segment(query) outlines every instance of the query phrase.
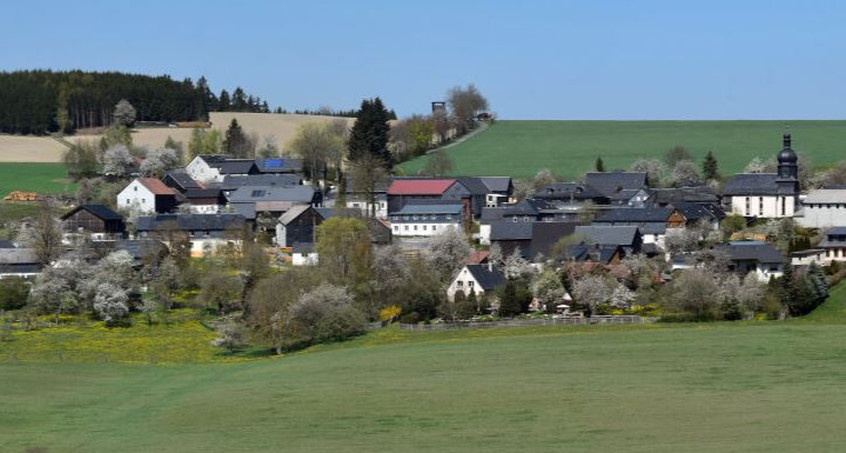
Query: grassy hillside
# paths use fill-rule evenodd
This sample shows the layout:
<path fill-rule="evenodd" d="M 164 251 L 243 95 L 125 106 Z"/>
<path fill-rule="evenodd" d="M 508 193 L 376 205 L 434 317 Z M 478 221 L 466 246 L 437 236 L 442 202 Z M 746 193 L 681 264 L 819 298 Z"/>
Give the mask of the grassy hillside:
<path fill-rule="evenodd" d="M 846 331 L 837 325 L 802 325 L 787 323 L 733 324 L 719 323 L 706 325 L 590 328 L 540 328 L 452 332 L 416 332 L 382 331 L 343 345 L 277 359 L 228 364 L 140 365 L 106 363 L 31 363 L 16 361 L 0 363 L 4 405 L 0 405 L 0 435 L 4 451 L 20 452 L 29 447 L 44 447 L 50 452 L 198 452 L 202 451 L 261 452 L 365 452 L 552 451 L 689 452 L 743 451 L 748 452 L 841 451 L 846 445 L 840 430 L 846 411 L 846 394 L 838 391 L 846 374 L 846 357 L 842 352 Z"/>
<path fill-rule="evenodd" d="M 678 145 L 685 146 L 699 162 L 710 149 L 716 154 L 722 174 L 738 172 L 755 156 L 766 158 L 773 156 L 781 149 L 781 136 L 787 123 L 794 138 L 794 149 L 808 156 L 814 165 L 823 165 L 846 159 L 846 121 L 499 121 L 483 133 L 446 150 L 452 161 L 454 174 L 477 175 L 509 175 L 517 177 L 533 176 L 539 169 L 549 168 L 566 178 L 573 178 L 593 169 L 596 157 L 601 156 L 607 169 L 626 169 L 636 159 L 642 157 L 662 157 L 668 149 Z M 405 163 L 401 168 L 412 175 L 421 169 L 427 156 Z"/>
<path fill-rule="evenodd" d="M 76 190 L 76 184 L 68 180 L 65 165 L 60 163 L 0 163 L 0 199 L 13 190 L 28 191 L 34 191 L 40 193 L 72 192 Z"/>

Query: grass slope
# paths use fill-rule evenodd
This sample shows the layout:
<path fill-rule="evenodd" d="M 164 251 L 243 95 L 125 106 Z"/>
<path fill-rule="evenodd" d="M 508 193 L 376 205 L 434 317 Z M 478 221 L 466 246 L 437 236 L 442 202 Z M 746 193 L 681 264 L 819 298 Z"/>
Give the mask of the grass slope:
<path fill-rule="evenodd" d="M 41 193 L 75 192 L 76 184 L 68 181 L 65 165 L 60 163 L 0 163 L 0 199 L 13 190 L 28 191 L 33 191 Z"/>
<path fill-rule="evenodd" d="M 219 451 L 270 452 L 381 451 L 404 452 L 513 451 L 744 452 L 842 451 L 846 444 L 841 432 L 846 409 L 846 395 L 839 390 L 846 375 L 846 332 L 841 326 L 782 323 L 680 325 L 676 326 L 498 329 L 481 331 L 405 333 L 390 328 L 343 345 L 277 359 L 231 364 L 141 365 L 7 362 L 0 365 L 4 404 L 0 405 L 0 437 L 4 451 L 17 452 L 37 445 L 54 452 L 188 452 Z"/>
<path fill-rule="evenodd" d="M 548 168 L 566 178 L 575 178 L 587 171 L 593 170 L 596 157 L 601 156 L 607 169 L 627 169 L 634 159 L 651 157 L 660 158 L 675 145 L 685 146 L 699 162 L 709 150 L 714 151 L 724 175 L 741 171 L 753 157 L 770 158 L 781 149 L 781 134 L 788 123 L 794 139 L 794 149 L 808 156 L 814 165 L 825 165 L 844 159 L 846 148 L 846 121 L 497 121 L 489 130 L 446 150 L 453 163 L 453 175 L 508 175 L 520 178 L 531 176 L 541 169 Z M 403 164 L 400 168 L 410 175 L 420 170 L 428 157 L 424 156 Z"/>

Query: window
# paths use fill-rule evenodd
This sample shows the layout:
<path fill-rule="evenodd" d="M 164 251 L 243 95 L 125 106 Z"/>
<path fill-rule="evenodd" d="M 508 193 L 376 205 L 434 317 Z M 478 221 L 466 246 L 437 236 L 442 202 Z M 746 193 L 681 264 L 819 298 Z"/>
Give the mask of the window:
<path fill-rule="evenodd" d="M 427 225 L 423 225 L 423 231 L 427 231 Z"/>
<path fill-rule="evenodd" d="M 463 281 L 459 280 L 455 283 L 457 283 L 456 286 L 460 288 L 463 287 Z"/>
<path fill-rule="evenodd" d="M 408 229 L 408 225 L 404 225 L 404 231 L 408 231 L 409 227 Z"/>
<path fill-rule="evenodd" d="M 759 215 L 763 216 L 764 212 L 764 199 L 763 197 L 759 197 Z"/>
<path fill-rule="evenodd" d="M 432 226 L 432 231 L 436 231 L 437 230 L 437 226 L 435 225 Z"/>
<path fill-rule="evenodd" d="M 474 283 L 476 282 L 472 281 L 468 281 L 468 286 L 469 288 L 473 288 L 474 287 Z"/>
<path fill-rule="evenodd" d="M 146 199 L 144 198 L 142 198 L 141 201 L 142 203 L 146 203 Z"/>
<path fill-rule="evenodd" d="M 830 256 L 830 250 L 826 250 L 826 253 L 825 255 L 828 259 Z"/>
<path fill-rule="evenodd" d="M 448 220 L 452 220 L 452 216 L 450 215 L 446 215 L 446 219 Z"/>
<path fill-rule="evenodd" d="M 138 187 L 136 185 L 134 188 L 134 191 L 138 192 L 136 191 L 138 191 Z"/>
<path fill-rule="evenodd" d="M 418 230 L 418 226 L 416 225 L 414 225 L 414 231 L 417 231 Z"/>
<path fill-rule="evenodd" d="M 786 214 L 786 197 L 782 197 L 781 200 L 781 212 L 782 216 L 785 216 Z"/>
<path fill-rule="evenodd" d="M 398 232 L 399 231 L 399 227 L 398 225 L 394 225 L 393 228 L 393 230 Z"/>
<path fill-rule="evenodd" d="M 251 197 L 255 197 L 253 198 L 260 197 L 264 197 L 266 193 L 266 191 L 264 190 L 253 190 L 251 193 Z"/>
<path fill-rule="evenodd" d="M 750 199 L 751 198 L 747 197 L 745 199 L 745 212 L 748 217 L 751 213 L 750 203 Z"/>

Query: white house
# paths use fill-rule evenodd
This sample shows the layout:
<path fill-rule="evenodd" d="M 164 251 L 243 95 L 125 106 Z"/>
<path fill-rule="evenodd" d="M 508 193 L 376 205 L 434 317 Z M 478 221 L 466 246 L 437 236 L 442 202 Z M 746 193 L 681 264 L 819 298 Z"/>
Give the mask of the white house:
<path fill-rule="evenodd" d="M 463 217 L 463 205 L 459 203 L 445 204 L 408 204 L 404 206 L 397 212 L 390 215 L 391 229 L 394 236 L 434 236 L 451 227 L 461 229 Z"/>
<path fill-rule="evenodd" d="M 367 216 L 371 211 L 371 206 L 375 206 L 375 217 L 381 219 L 385 219 L 388 217 L 387 196 L 384 194 L 376 194 L 375 203 L 372 204 L 362 196 L 355 194 L 347 195 L 346 207 L 360 210 Z"/>
<path fill-rule="evenodd" d="M 768 243 L 757 241 L 739 241 L 717 246 L 717 248 L 726 253 L 729 258 L 730 264 L 730 269 L 742 275 L 745 275 L 750 272 L 754 272 L 760 281 L 767 282 L 772 278 L 780 278 L 783 274 L 783 264 L 785 260 L 784 256 L 777 250 Z"/>
<path fill-rule="evenodd" d="M 141 213 L 168 212 L 174 209 L 176 205 L 176 192 L 159 180 L 154 178 L 137 178 L 127 185 L 117 196 L 117 208 L 123 210 L 132 210 Z"/>
<path fill-rule="evenodd" d="M 723 200 L 730 208 L 731 212 L 747 217 L 772 218 L 786 218 L 793 217 L 797 210 L 799 190 L 797 156 L 791 147 L 791 139 L 790 134 L 784 134 L 783 141 L 783 148 L 777 156 L 778 164 L 778 173 L 743 173 L 734 175 L 726 181 L 723 193 Z"/>
<path fill-rule="evenodd" d="M 802 200 L 803 210 L 803 216 L 796 218 L 802 226 L 810 228 L 828 228 L 838 226 L 846 226 L 846 190 L 842 189 L 819 189 L 811 192 Z"/>
<path fill-rule="evenodd" d="M 225 176 L 241 176 L 259 174 L 259 170 L 254 159 L 236 159 L 223 155 L 198 155 L 186 166 L 185 170 L 191 178 L 202 183 L 215 182 L 222 182 Z"/>
<path fill-rule="evenodd" d="M 447 289 L 447 294 L 450 301 L 454 301 L 456 295 L 459 291 L 468 296 L 471 292 L 478 296 L 482 296 L 486 292 L 494 290 L 499 286 L 505 284 L 506 280 L 503 274 L 491 264 L 466 264 L 454 278 Z"/>

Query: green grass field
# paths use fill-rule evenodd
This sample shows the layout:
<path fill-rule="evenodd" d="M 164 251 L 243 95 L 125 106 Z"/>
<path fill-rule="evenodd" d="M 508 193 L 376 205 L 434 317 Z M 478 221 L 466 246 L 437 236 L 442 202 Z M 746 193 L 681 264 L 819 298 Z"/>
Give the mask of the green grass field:
<path fill-rule="evenodd" d="M 65 165 L 60 163 L 0 163 L 0 198 L 15 190 L 43 193 L 74 192 L 76 188 L 76 184 L 68 180 Z"/>
<path fill-rule="evenodd" d="M 446 151 L 453 164 L 453 175 L 508 175 L 520 178 L 532 176 L 540 169 L 548 168 L 565 178 L 575 178 L 587 171 L 593 170 L 596 157 L 601 155 L 607 170 L 628 168 L 633 161 L 642 157 L 662 158 L 667 150 L 677 145 L 685 146 L 699 162 L 709 150 L 714 151 L 724 175 L 741 171 L 753 157 L 769 158 L 776 155 L 781 148 L 781 136 L 787 123 L 793 136 L 794 149 L 809 157 L 813 165 L 820 166 L 846 159 L 846 121 L 498 121 L 486 131 Z M 414 174 L 422 168 L 427 157 L 423 156 L 400 166 L 407 174 Z"/>
<path fill-rule="evenodd" d="M 831 300 L 806 321 L 630 326 L 543 327 L 439 332 L 406 332 L 390 327 L 341 344 L 322 346 L 280 358 L 251 360 L 231 359 L 218 354 L 206 343 L 211 335 L 188 317 L 168 328 L 143 326 L 107 331 L 95 323 L 78 332 L 59 329 L 27 334 L 15 333 L 14 341 L 0 342 L 0 379 L 4 404 L 0 404 L 0 452 L 19 452 L 38 446 L 50 452 L 280 452 L 467 452 L 609 452 L 832 452 L 846 449 L 842 428 L 846 413 L 846 393 L 841 391 L 846 374 L 846 284 L 834 290 Z M 173 351 L 183 364 L 145 365 L 144 355 L 157 348 L 156 341 Z M 62 363 L 56 358 L 59 348 L 66 351 Z M 134 339 L 120 341 L 121 331 Z M 145 341 L 143 329 L 153 329 Z"/>

